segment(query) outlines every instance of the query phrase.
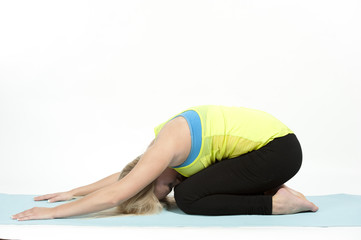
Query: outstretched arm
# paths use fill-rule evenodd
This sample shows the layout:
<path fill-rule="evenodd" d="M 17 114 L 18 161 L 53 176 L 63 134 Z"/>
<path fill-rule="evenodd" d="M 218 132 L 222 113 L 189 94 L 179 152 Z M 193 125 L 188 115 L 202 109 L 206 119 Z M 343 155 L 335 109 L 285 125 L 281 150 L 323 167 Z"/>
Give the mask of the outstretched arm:
<path fill-rule="evenodd" d="M 66 201 L 78 196 L 85 196 L 100 189 L 110 185 L 114 183 L 118 180 L 120 173 L 120 172 L 111 175 L 98 181 L 88 185 L 76 188 L 72 190 L 66 192 L 62 192 L 44 195 L 35 197 L 34 200 L 37 201 L 48 200 L 49 202 Z"/>
<path fill-rule="evenodd" d="M 74 189 L 70 191 L 73 195 L 74 196 L 84 196 L 96 191 L 100 189 L 110 185 L 116 182 L 119 179 L 120 171 L 109 176 L 91 184 L 77 188 Z"/>
<path fill-rule="evenodd" d="M 157 139 L 145 152 L 138 163 L 130 173 L 122 179 L 91 193 L 76 201 L 68 203 L 52 208 L 33 208 L 20 213 L 13 216 L 13 219 L 21 220 L 42 219 L 61 218 L 86 214 L 96 212 L 114 207 L 132 197 L 156 179 L 172 162 L 177 152 L 177 135 L 173 136 L 171 131 L 159 134 Z"/>
<path fill-rule="evenodd" d="M 120 172 L 118 172 L 91 184 L 76 188 L 69 191 L 49 194 L 44 195 L 35 197 L 34 200 L 37 201 L 47 200 L 52 203 L 52 202 L 65 201 L 69 200 L 75 197 L 81 196 L 85 196 L 98 190 L 114 183 L 119 180 Z M 153 140 L 148 147 L 152 146 L 155 140 Z"/>

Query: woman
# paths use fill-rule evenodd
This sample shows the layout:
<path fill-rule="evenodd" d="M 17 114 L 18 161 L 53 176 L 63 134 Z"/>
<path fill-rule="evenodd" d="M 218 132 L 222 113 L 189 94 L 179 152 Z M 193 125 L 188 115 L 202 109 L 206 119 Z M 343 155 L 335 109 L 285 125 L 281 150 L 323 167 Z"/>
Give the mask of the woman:
<path fill-rule="evenodd" d="M 34 208 L 15 215 L 13 219 L 21 220 L 62 218 L 96 212 L 118 206 L 119 212 L 140 214 L 153 213 L 161 209 L 160 201 L 164 200 L 175 186 L 174 193 L 176 202 L 179 208 L 188 214 L 214 215 L 249 214 L 289 214 L 307 211 L 317 211 L 318 207 L 309 201 L 300 193 L 285 186 L 284 183 L 296 174 L 301 166 L 302 154 L 300 145 L 296 137 L 290 129 L 272 116 L 261 111 L 244 108 L 217 106 L 199 106 L 187 110 L 155 128 L 156 137 L 142 156 L 126 166 L 121 174 L 116 173 L 95 183 L 66 192 L 46 195 L 35 198 L 35 200 L 47 200 L 51 202 L 68 200 L 76 196 L 84 196 L 83 198 L 52 208 Z"/>

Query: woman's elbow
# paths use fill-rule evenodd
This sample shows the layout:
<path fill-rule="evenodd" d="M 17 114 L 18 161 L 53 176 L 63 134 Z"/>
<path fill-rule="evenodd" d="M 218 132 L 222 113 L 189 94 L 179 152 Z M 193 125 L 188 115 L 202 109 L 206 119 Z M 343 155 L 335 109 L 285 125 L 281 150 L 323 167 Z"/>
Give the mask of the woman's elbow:
<path fill-rule="evenodd" d="M 110 199 L 108 203 L 112 206 L 110 207 L 115 207 L 119 205 L 123 202 L 124 202 L 124 198 L 118 196 L 114 196 L 111 198 Z"/>
<path fill-rule="evenodd" d="M 120 204 L 120 203 L 124 201 L 124 196 L 117 191 L 110 191 L 106 193 L 104 199 L 107 205 L 111 206 L 109 207 L 114 207 Z"/>

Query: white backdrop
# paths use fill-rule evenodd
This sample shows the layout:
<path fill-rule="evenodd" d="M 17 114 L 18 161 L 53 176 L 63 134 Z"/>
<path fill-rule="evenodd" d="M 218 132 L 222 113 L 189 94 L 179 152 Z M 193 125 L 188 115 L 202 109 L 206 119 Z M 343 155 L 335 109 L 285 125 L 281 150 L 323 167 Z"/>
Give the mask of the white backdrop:
<path fill-rule="evenodd" d="M 290 1 L 284 0 L 266 1 L 183 1 L 0 1 L 0 192 L 37 194 L 67 190 L 96 180 L 117 171 L 142 152 L 153 138 L 153 127 L 171 116 L 188 107 L 201 104 L 217 104 L 257 108 L 271 113 L 295 131 L 303 146 L 304 162 L 302 169 L 289 184 L 308 195 L 316 195 L 341 192 L 361 194 L 360 182 L 361 112 L 361 61 L 360 0 L 324 1 L 316 0 Z"/>

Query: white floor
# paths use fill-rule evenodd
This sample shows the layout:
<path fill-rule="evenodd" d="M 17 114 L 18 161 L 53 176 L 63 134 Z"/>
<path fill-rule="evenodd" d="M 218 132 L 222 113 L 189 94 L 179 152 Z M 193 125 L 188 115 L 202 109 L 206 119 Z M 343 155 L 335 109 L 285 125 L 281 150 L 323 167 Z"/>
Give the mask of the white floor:
<path fill-rule="evenodd" d="M 231 239 L 290 239 L 294 240 L 315 239 L 338 239 L 361 240 L 361 227 L 323 228 L 280 227 L 232 228 L 144 228 L 122 227 L 86 227 L 64 226 L 0 226 L 0 238 L 33 240 L 50 239 L 54 240 L 59 239 L 150 239 L 155 239 L 159 240 L 166 239 L 176 240 L 181 239 L 200 239 L 204 238 L 211 239 L 220 239 L 224 238 Z"/>

